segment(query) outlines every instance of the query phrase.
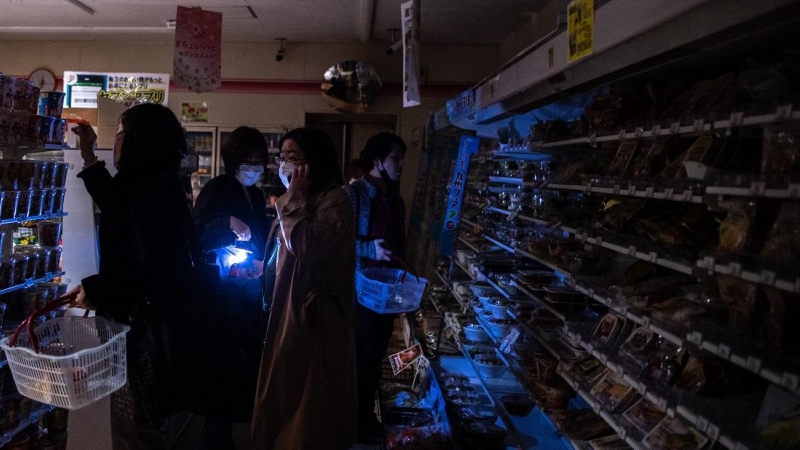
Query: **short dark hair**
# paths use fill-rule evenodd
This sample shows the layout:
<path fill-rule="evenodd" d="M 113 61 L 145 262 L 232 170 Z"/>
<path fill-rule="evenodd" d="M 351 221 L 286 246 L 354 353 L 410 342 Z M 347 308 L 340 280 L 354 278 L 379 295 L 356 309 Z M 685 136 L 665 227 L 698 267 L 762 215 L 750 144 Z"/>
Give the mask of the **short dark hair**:
<path fill-rule="evenodd" d="M 383 162 L 392 150 L 393 145 L 398 144 L 405 152 L 407 148 L 403 140 L 395 134 L 387 132 L 380 132 L 371 137 L 367 142 L 360 155 L 361 166 L 364 171 L 368 172 L 374 168 L 374 161 L 376 157 Z"/>
<path fill-rule="evenodd" d="M 222 144 L 221 155 L 224 166 L 224 170 L 226 174 L 235 174 L 240 165 L 252 161 L 257 161 L 261 164 L 266 165 L 268 161 L 268 145 L 265 139 L 259 130 L 251 127 L 241 126 L 230 133 Z"/>
<path fill-rule="evenodd" d="M 310 192 L 319 192 L 334 185 L 339 186 L 343 185 L 342 173 L 337 158 L 337 152 L 334 142 L 326 132 L 320 129 L 304 127 L 289 131 L 281 140 L 280 145 L 281 150 L 285 141 L 289 139 L 293 140 L 305 154 L 310 168 L 311 181 Z"/>
<path fill-rule="evenodd" d="M 187 154 L 187 146 L 183 128 L 172 111 L 168 108 L 158 104 L 146 103 L 134 106 L 122 113 L 119 120 L 125 133 L 123 138 L 120 159 L 120 170 L 126 171 L 131 170 L 153 172 L 163 172 L 169 174 L 177 174 L 179 170 L 181 161 Z"/>

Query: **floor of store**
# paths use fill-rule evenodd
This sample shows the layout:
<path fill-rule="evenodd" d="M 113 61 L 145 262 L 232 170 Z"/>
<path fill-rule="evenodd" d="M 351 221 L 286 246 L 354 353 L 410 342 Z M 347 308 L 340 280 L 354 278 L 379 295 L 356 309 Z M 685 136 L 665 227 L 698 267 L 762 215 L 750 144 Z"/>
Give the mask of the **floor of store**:
<path fill-rule="evenodd" d="M 171 450 L 197 450 L 200 442 L 203 420 L 201 416 L 194 415 L 188 423 L 173 446 Z M 249 443 L 250 431 L 250 424 L 234 424 L 233 435 L 237 450 L 254 450 L 257 448 Z M 357 444 L 349 450 L 381 450 L 383 446 L 377 445 L 367 445 Z"/>
<path fill-rule="evenodd" d="M 203 427 L 203 418 L 196 415 L 191 418 L 178 439 L 172 447 L 172 450 L 196 450 L 200 443 L 200 438 Z M 250 424 L 246 423 L 233 424 L 233 439 L 237 450 L 256 450 L 256 446 L 250 445 Z M 349 450 L 381 450 L 383 446 L 377 445 L 368 445 L 356 444 Z"/>

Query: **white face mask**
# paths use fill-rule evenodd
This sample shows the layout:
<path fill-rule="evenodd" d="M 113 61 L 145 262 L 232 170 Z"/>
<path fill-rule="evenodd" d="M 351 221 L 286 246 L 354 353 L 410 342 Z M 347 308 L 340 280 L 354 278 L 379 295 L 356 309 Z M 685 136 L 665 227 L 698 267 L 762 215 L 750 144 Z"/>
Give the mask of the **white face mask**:
<path fill-rule="evenodd" d="M 254 171 L 252 170 L 241 170 L 241 169 L 237 171 L 236 178 L 243 186 L 252 186 L 256 184 L 260 178 L 263 173 L 263 169 Z"/>
<path fill-rule="evenodd" d="M 279 177 L 285 187 L 288 189 L 290 184 L 290 177 L 294 169 L 294 165 L 285 162 L 281 162 L 279 169 Z"/>

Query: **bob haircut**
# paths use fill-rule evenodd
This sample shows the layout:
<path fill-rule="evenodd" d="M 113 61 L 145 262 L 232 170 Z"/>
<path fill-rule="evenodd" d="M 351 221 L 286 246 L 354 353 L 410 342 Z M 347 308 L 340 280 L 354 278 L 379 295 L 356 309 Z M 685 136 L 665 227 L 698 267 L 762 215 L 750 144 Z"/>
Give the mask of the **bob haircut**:
<path fill-rule="evenodd" d="M 221 151 L 221 155 L 224 166 L 224 172 L 227 174 L 236 174 L 239 168 L 243 164 L 254 163 L 266 166 L 267 162 L 268 148 L 268 144 L 259 130 L 251 127 L 242 126 L 237 128 L 227 137 L 222 145 Z"/>
<path fill-rule="evenodd" d="M 380 132 L 371 137 L 367 142 L 360 155 L 361 166 L 365 173 L 371 171 L 374 167 L 374 160 L 377 159 L 383 162 L 392 150 L 393 145 L 398 144 L 402 149 L 404 153 L 407 149 L 406 145 L 400 137 L 392 133 L 386 132 Z"/>
<path fill-rule="evenodd" d="M 282 150 L 285 140 L 292 139 L 304 152 L 308 161 L 311 177 L 311 184 L 309 192 L 313 193 L 320 192 L 332 186 L 341 186 L 343 182 L 342 173 L 337 158 L 337 153 L 335 145 L 330 137 L 325 131 L 313 128 L 304 127 L 290 131 L 281 139 L 280 146 Z"/>
<path fill-rule="evenodd" d="M 119 162 L 121 171 L 135 170 L 140 173 L 161 173 L 177 175 L 182 160 L 187 154 L 187 147 L 184 130 L 172 111 L 166 107 L 158 104 L 147 103 L 134 106 L 121 114 L 119 121 L 123 128 L 124 134 Z"/>

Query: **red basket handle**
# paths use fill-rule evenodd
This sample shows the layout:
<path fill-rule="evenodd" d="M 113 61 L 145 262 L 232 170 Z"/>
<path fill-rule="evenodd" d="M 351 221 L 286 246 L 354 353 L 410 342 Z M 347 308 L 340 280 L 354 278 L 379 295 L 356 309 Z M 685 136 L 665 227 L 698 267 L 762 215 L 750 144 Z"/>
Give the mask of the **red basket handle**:
<path fill-rule="evenodd" d="M 399 281 L 404 283 L 407 273 L 410 272 L 416 277 L 417 281 L 419 281 L 419 277 L 415 268 L 399 257 L 395 256 L 393 253 L 389 255 L 390 260 L 394 261 L 400 264 L 400 265 L 405 271 L 401 276 Z"/>
<path fill-rule="evenodd" d="M 13 347 L 17 340 L 23 329 L 27 329 L 31 342 L 33 348 L 36 353 L 39 353 L 39 348 L 37 336 L 33 332 L 33 322 L 36 317 L 43 315 L 60 307 L 69 304 L 77 298 L 77 293 L 72 294 L 64 295 L 46 304 L 42 307 L 36 310 L 19 325 L 9 341 L 9 347 Z"/>

